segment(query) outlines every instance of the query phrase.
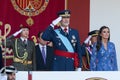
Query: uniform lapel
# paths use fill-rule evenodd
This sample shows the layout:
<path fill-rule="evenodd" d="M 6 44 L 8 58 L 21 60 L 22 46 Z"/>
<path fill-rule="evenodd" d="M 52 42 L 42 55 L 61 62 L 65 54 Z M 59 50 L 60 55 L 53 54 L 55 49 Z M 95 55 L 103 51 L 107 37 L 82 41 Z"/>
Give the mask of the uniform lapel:
<path fill-rule="evenodd" d="M 74 47 L 71 41 L 72 39 L 73 34 L 71 28 L 69 28 L 69 35 L 67 37 L 71 44 L 73 48 L 74 48 Z"/>
<path fill-rule="evenodd" d="M 30 48 L 29 47 L 30 45 L 30 41 L 28 40 L 27 40 L 27 44 L 26 48 Z M 29 50 L 30 49 L 28 49 L 28 50 Z"/>
<path fill-rule="evenodd" d="M 22 40 L 19 38 L 18 41 L 19 44 L 20 42 L 20 45 L 24 47 L 25 46 Z"/>
<path fill-rule="evenodd" d="M 61 29 L 63 28 L 61 28 L 59 29 L 61 34 L 65 36 L 66 36 L 65 32 Z"/>
<path fill-rule="evenodd" d="M 46 45 L 47 50 L 46 53 L 46 65 L 48 63 L 48 59 L 50 54 L 49 53 L 49 49 Z"/>

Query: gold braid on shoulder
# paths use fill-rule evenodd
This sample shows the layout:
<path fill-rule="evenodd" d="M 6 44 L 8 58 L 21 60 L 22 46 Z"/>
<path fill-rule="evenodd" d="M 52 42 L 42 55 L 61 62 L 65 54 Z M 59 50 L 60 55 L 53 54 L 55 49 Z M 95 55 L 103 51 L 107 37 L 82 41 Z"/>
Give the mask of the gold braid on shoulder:
<path fill-rule="evenodd" d="M 16 39 L 15 42 L 15 46 L 16 56 L 21 59 L 23 59 L 23 61 L 27 59 L 28 55 L 28 53 L 26 52 L 24 52 L 24 56 L 20 57 L 18 54 L 17 47 L 17 40 L 19 39 Z"/>

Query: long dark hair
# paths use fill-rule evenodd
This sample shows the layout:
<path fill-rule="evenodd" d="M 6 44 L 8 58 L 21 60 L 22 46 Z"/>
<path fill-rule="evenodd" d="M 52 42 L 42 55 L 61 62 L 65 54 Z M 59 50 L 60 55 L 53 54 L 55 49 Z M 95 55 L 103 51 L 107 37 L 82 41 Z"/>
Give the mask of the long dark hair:
<path fill-rule="evenodd" d="M 110 32 L 110 30 L 109 27 L 105 26 L 102 26 L 99 30 L 97 41 L 96 47 L 98 52 L 100 50 L 102 43 L 101 42 L 102 38 L 101 34 L 103 30 L 107 28 Z M 110 40 L 110 36 L 109 35 L 108 42 Z"/>

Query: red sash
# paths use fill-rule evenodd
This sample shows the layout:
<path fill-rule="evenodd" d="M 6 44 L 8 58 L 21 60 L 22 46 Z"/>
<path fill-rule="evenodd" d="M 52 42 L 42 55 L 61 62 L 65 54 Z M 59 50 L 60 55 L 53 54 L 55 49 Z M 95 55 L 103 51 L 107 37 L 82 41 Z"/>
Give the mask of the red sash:
<path fill-rule="evenodd" d="M 55 50 L 55 54 L 58 56 L 61 56 L 70 58 L 74 58 L 74 67 L 77 68 L 79 67 L 79 61 L 78 54 L 77 53 L 73 53 L 64 51 L 59 50 Z"/>

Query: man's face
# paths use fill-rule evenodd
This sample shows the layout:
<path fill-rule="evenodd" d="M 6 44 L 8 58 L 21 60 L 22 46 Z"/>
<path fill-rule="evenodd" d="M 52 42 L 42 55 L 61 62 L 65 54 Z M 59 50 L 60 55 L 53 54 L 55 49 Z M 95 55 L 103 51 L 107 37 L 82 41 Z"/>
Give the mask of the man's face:
<path fill-rule="evenodd" d="M 29 36 L 29 29 L 27 28 L 22 28 L 21 37 L 28 38 Z"/>
<path fill-rule="evenodd" d="M 15 73 L 10 73 L 12 74 L 8 74 L 8 79 L 6 80 L 15 80 L 15 75 L 16 77 Z"/>
<path fill-rule="evenodd" d="M 95 35 L 97 36 L 92 36 L 91 41 L 92 44 L 96 42 L 97 42 L 97 37 L 99 36 Z"/>
<path fill-rule="evenodd" d="M 62 17 L 61 24 L 64 28 L 65 27 L 69 26 L 70 22 L 70 17 Z"/>
<path fill-rule="evenodd" d="M 47 43 L 47 41 L 44 41 L 41 37 L 43 33 L 41 33 L 39 38 L 38 39 L 39 43 L 43 45 L 46 45 Z"/>

